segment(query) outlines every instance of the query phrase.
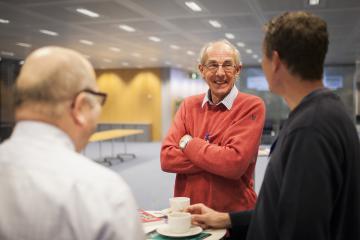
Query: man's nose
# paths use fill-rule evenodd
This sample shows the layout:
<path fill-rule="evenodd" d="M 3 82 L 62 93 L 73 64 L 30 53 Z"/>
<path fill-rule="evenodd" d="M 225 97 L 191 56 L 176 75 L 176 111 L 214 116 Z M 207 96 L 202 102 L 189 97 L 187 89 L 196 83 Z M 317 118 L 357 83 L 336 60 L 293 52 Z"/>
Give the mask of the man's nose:
<path fill-rule="evenodd" d="M 225 72 L 222 65 L 219 65 L 216 72 L 217 75 L 224 75 L 225 73 Z"/>

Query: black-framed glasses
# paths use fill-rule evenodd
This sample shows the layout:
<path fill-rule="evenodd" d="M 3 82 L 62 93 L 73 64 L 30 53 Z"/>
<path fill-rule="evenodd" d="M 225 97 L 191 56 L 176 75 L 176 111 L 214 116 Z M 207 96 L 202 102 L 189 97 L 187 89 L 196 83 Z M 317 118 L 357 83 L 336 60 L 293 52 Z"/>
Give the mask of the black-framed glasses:
<path fill-rule="evenodd" d="M 95 91 L 88 88 L 84 89 L 78 92 L 75 96 L 75 99 L 80 93 L 84 93 L 83 92 L 91 94 L 95 96 L 97 100 L 100 104 L 102 106 L 106 103 L 107 95 L 107 93 Z"/>
<path fill-rule="evenodd" d="M 215 62 L 211 62 L 203 65 L 212 72 L 214 73 L 218 71 L 220 65 L 225 72 L 230 72 L 234 70 L 236 66 L 231 62 L 224 62 L 221 66 L 219 63 Z"/>

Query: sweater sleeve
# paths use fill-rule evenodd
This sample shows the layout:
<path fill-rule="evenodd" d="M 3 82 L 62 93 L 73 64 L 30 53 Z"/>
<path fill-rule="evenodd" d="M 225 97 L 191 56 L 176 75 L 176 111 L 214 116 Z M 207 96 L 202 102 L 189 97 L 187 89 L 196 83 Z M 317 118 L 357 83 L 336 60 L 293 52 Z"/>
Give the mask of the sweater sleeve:
<path fill-rule="evenodd" d="M 192 163 L 188 157 L 184 155 L 183 151 L 178 146 L 181 137 L 188 133 L 185 123 L 185 116 L 186 110 L 184 101 L 181 105 L 175 116 L 173 123 L 166 137 L 163 142 L 160 155 L 161 167 L 163 171 L 168 172 L 184 174 L 190 174 L 197 173 L 203 171 L 203 170 Z"/>
<path fill-rule="evenodd" d="M 224 142 L 217 144 L 208 143 L 208 142 L 200 138 L 193 138 L 187 145 L 184 151 L 186 157 L 192 161 L 195 165 L 204 170 L 213 174 L 221 176 L 230 179 L 240 179 L 247 170 L 250 163 L 254 162 L 256 160 L 259 143 L 263 128 L 265 116 L 265 107 L 263 102 L 257 98 L 253 98 L 251 102 L 244 104 L 244 107 L 241 111 L 241 117 L 230 125 L 224 133 Z"/>
<path fill-rule="evenodd" d="M 308 129 L 300 129 L 288 136 L 288 140 L 284 148 L 287 152 L 282 156 L 284 163 L 284 174 L 279 197 L 277 204 L 278 208 L 275 212 L 279 231 L 279 239 L 305 239 L 311 236 L 311 239 L 328 239 L 332 213 L 339 191 L 341 183 L 343 179 L 340 172 L 341 166 L 339 152 L 341 151 L 332 144 L 336 139 L 327 139 L 314 129 L 306 128 Z"/>

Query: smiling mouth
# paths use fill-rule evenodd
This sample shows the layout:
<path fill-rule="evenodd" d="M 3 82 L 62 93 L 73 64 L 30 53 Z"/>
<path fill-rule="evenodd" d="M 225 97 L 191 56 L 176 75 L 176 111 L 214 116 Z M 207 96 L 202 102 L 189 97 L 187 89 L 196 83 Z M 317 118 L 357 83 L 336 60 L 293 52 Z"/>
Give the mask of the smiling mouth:
<path fill-rule="evenodd" d="M 228 82 L 224 80 L 215 80 L 214 82 L 219 85 L 224 84 L 226 84 Z"/>

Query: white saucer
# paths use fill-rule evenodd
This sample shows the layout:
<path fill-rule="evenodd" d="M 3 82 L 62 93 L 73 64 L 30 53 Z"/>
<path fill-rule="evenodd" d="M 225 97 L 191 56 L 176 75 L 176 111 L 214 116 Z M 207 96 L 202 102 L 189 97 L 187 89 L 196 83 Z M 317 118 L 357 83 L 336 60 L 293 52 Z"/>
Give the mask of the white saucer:
<path fill-rule="evenodd" d="M 169 230 L 168 225 L 163 225 L 156 229 L 156 230 L 159 234 L 170 237 L 186 237 L 196 235 L 202 232 L 203 230 L 201 227 L 197 226 L 192 226 L 188 232 L 182 233 L 174 233 Z"/>

